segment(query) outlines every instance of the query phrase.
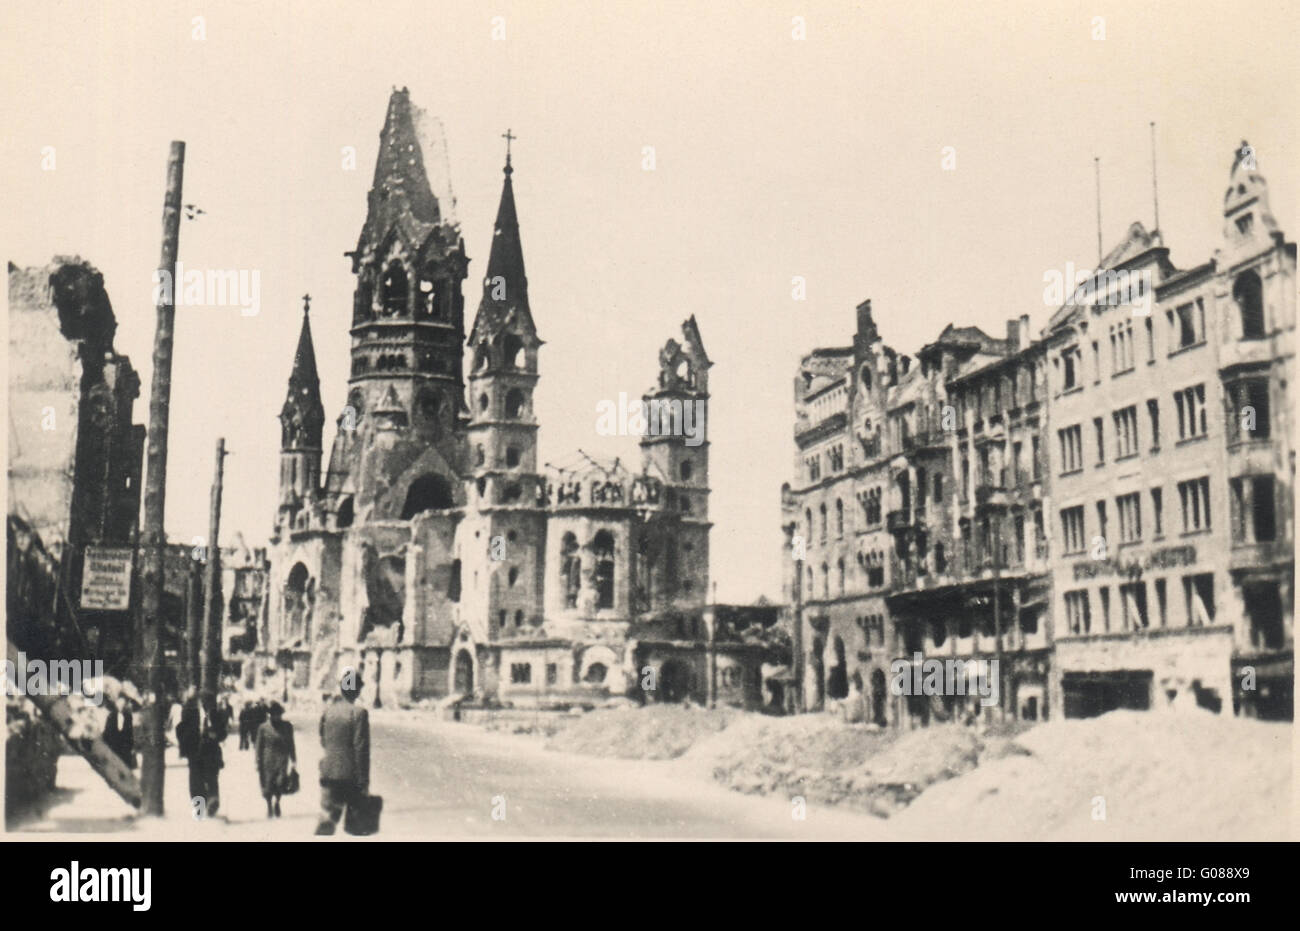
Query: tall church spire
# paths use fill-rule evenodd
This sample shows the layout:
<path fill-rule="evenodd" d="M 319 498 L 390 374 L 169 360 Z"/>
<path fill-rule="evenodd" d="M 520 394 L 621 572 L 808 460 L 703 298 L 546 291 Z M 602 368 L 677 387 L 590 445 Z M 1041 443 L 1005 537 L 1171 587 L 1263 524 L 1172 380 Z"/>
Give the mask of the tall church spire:
<path fill-rule="evenodd" d="M 530 312 L 520 232 L 512 181 L 513 170 L 508 143 L 515 138 L 508 130 L 504 136 L 508 142 L 503 184 L 484 281 L 483 295 L 469 339 L 472 344 L 494 339 L 505 324 L 513 319 L 515 328 L 535 337 L 535 328 Z"/>
<path fill-rule="evenodd" d="M 282 449 L 320 449 L 324 415 L 309 317 L 310 296 L 305 294 L 303 318 L 293 366 L 289 379 L 287 396 L 280 417 L 282 424 Z"/>
<path fill-rule="evenodd" d="M 485 283 L 485 299 L 501 292 L 494 289 L 504 283 L 505 299 L 527 302 L 527 286 L 518 221 L 512 185 L 513 170 L 508 149 L 505 167 L 503 188 L 495 224 Z M 515 138 L 507 131 L 507 142 Z"/>

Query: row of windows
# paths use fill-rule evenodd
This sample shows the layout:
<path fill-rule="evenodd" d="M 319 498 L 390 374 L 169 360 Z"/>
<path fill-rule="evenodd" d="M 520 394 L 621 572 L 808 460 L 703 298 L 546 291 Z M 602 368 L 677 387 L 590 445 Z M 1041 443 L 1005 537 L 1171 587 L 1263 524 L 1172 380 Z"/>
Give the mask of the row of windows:
<path fill-rule="evenodd" d="M 837 444 L 827 449 L 826 456 L 828 470 L 827 474 L 833 474 L 843 471 L 845 464 L 843 444 Z M 815 482 L 820 480 L 822 476 L 822 457 L 820 453 L 816 453 L 805 458 L 804 462 L 806 475 L 809 482 Z"/>
<path fill-rule="evenodd" d="M 1081 635 L 1092 633 L 1125 632 L 1175 626 L 1199 627 L 1213 624 L 1215 616 L 1214 581 L 1213 572 L 1184 575 L 1175 585 L 1181 584 L 1184 610 L 1176 622 L 1171 616 L 1169 579 L 1159 578 L 1123 583 L 1115 586 L 1112 599 L 1112 586 L 1104 585 L 1095 590 L 1095 613 L 1093 592 L 1086 588 L 1064 593 L 1063 601 L 1066 628 L 1070 634 Z"/>
<path fill-rule="evenodd" d="M 985 379 L 970 387 L 953 393 L 958 423 L 964 426 L 967 409 L 971 409 L 975 421 L 1000 415 L 1005 410 L 1015 409 L 1034 402 L 1038 396 L 1036 373 L 1031 365 L 1015 366 L 1008 372 Z"/>
<path fill-rule="evenodd" d="M 1205 317 L 1203 299 L 1199 299 L 1166 311 L 1169 355 L 1205 342 Z M 1132 318 L 1127 318 L 1109 326 L 1108 332 L 1111 351 L 1111 376 L 1115 377 L 1132 371 L 1136 365 L 1137 352 Z M 1073 346 L 1062 351 L 1054 363 L 1058 376 L 1061 391 L 1066 392 L 1081 388 L 1083 384 L 1083 355 L 1081 347 Z M 1147 316 L 1144 320 L 1146 362 L 1155 362 L 1155 328 L 1151 317 Z M 1099 383 L 1102 376 L 1101 346 L 1099 341 L 1095 340 L 1091 342 L 1094 383 Z"/>
<path fill-rule="evenodd" d="M 1177 483 L 1182 521 L 1182 533 L 1192 533 L 1212 529 L 1208 476 Z M 1119 522 L 1119 543 L 1134 542 L 1141 539 L 1143 524 L 1143 501 L 1140 491 L 1119 496 L 1115 499 Z M 1084 505 L 1077 505 L 1060 510 L 1063 551 L 1066 555 L 1082 553 L 1087 547 Z M 1163 537 L 1163 490 L 1158 487 L 1149 490 L 1153 537 Z M 1096 501 L 1097 534 L 1104 542 L 1107 538 L 1108 522 L 1107 500 Z M 1271 503 L 1271 492 L 1264 497 Z"/>
<path fill-rule="evenodd" d="M 1234 420 L 1230 428 L 1230 436 L 1267 437 L 1269 433 L 1267 383 L 1265 378 L 1234 384 L 1233 391 L 1244 401 L 1240 423 Z M 1197 439 L 1208 435 L 1208 418 L 1206 400 L 1206 386 L 1202 383 L 1174 392 L 1173 399 L 1177 413 L 1179 441 Z M 1138 406 L 1131 405 L 1113 412 L 1111 416 L 1115 459 L 1120 460 L 1136 456 L 1140 449 Z M 1075 425 L 1058 430 L 1061 468 L 1060 474 L 1066 475 L 1083 469 L 1082 427 Z M 1150 450 L 1155 453 L 1160 449 L 1161 438 L 1159 401 L 1150 398 L 1146 403 L 1151 440 Z M 1093 418 L 1097 465 L 1106 462 L 1105 418 L 1099 416 Z"/>
<path fill-rule="evenodd" d="M 510 663 L 510 682 L 515 685 L 527 685 L 532 683 L 532 662 Z M 592 663 L 582 677 L 582 681 L 588 684 L 603 684 L 606 680 L 609 671 L 604 664 L 598 663 Z M 545 668 L 545 677 L 546 685 L 553 686 L 558 683 L 558 667 L 556 663 L 546 663 Z"/>

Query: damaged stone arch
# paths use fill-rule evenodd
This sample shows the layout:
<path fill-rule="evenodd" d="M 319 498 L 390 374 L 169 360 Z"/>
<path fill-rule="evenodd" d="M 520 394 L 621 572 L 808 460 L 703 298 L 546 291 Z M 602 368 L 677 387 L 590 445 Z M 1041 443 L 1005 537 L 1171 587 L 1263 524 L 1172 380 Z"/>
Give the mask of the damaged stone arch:
<path fill-rule="evenodd" d="M 316 590 L 316 583 L 306 565 L 300 560 L 293 564 L 288 574 L 283 588 L 284 594 L 284 632 L 286 640 L 310 641 Z"/>
<path fill-rule="evenodd" d="M 619 659 L 611 648 L 604 646 L 592 646 L 583 651 L 579 665 L 575 669 L 578 681 L 591 686 L 611 685 L 611 673 L 619 667 Z"/>
<path fill-rule="evenodd" d="M 451 509 L 455 506 L 453 490 L 450 482 L 443 476 L 435 472 L 429 472 L 421 475 L 412 481 L 408 487 L 400 517 L 403 520 L 408 520 L 426 511 Z"/>
<path fill-rule="evenodd" d="M 472 697 L 479 680 L 479 667 L 476 646 L 468 637 L 463 634 L 454 641 L 452 649 L 453 657 L 449 672 L 449 694 Z"/>

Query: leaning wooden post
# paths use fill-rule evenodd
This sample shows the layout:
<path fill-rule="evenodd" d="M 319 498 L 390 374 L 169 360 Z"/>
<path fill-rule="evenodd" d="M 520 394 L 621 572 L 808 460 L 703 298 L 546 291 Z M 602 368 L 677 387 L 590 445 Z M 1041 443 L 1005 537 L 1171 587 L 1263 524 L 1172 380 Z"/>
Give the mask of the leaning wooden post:
<path fill-rule="evenodd" d="M 162 608 L 165 580 L 165 535 L 164 522 L 169 412 L 175 307 L 174 294 L 179 283 L 175 280 L 185 145 L 183 141 L 173 141 L 170 146 L 163 216 L 163 234 L 158 276 L 154 349 L 147 450 L 147 468 L 142 539 L 143 575 L 141 638 L 142 653 L 136 668 L 154 698 L 142 720 L 141 813 L 145 815 L 163 815 L 164 751 L 164 727 L 168 698 L 163 692 Z"/>

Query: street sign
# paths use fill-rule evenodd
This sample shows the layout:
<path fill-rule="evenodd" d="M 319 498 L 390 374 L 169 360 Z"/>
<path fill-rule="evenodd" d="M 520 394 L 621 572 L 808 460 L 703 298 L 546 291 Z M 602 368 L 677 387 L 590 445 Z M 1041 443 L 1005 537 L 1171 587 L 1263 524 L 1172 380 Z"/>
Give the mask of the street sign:
<path fill-rule="evenodd" d="M 87 546 L 82 575 L 81 606 L 82 610 L 98 610 L 117 611 L 128 610 L 130 605 L 130 592 L 133 558 L 133 550 L 128 547 Z"/>

